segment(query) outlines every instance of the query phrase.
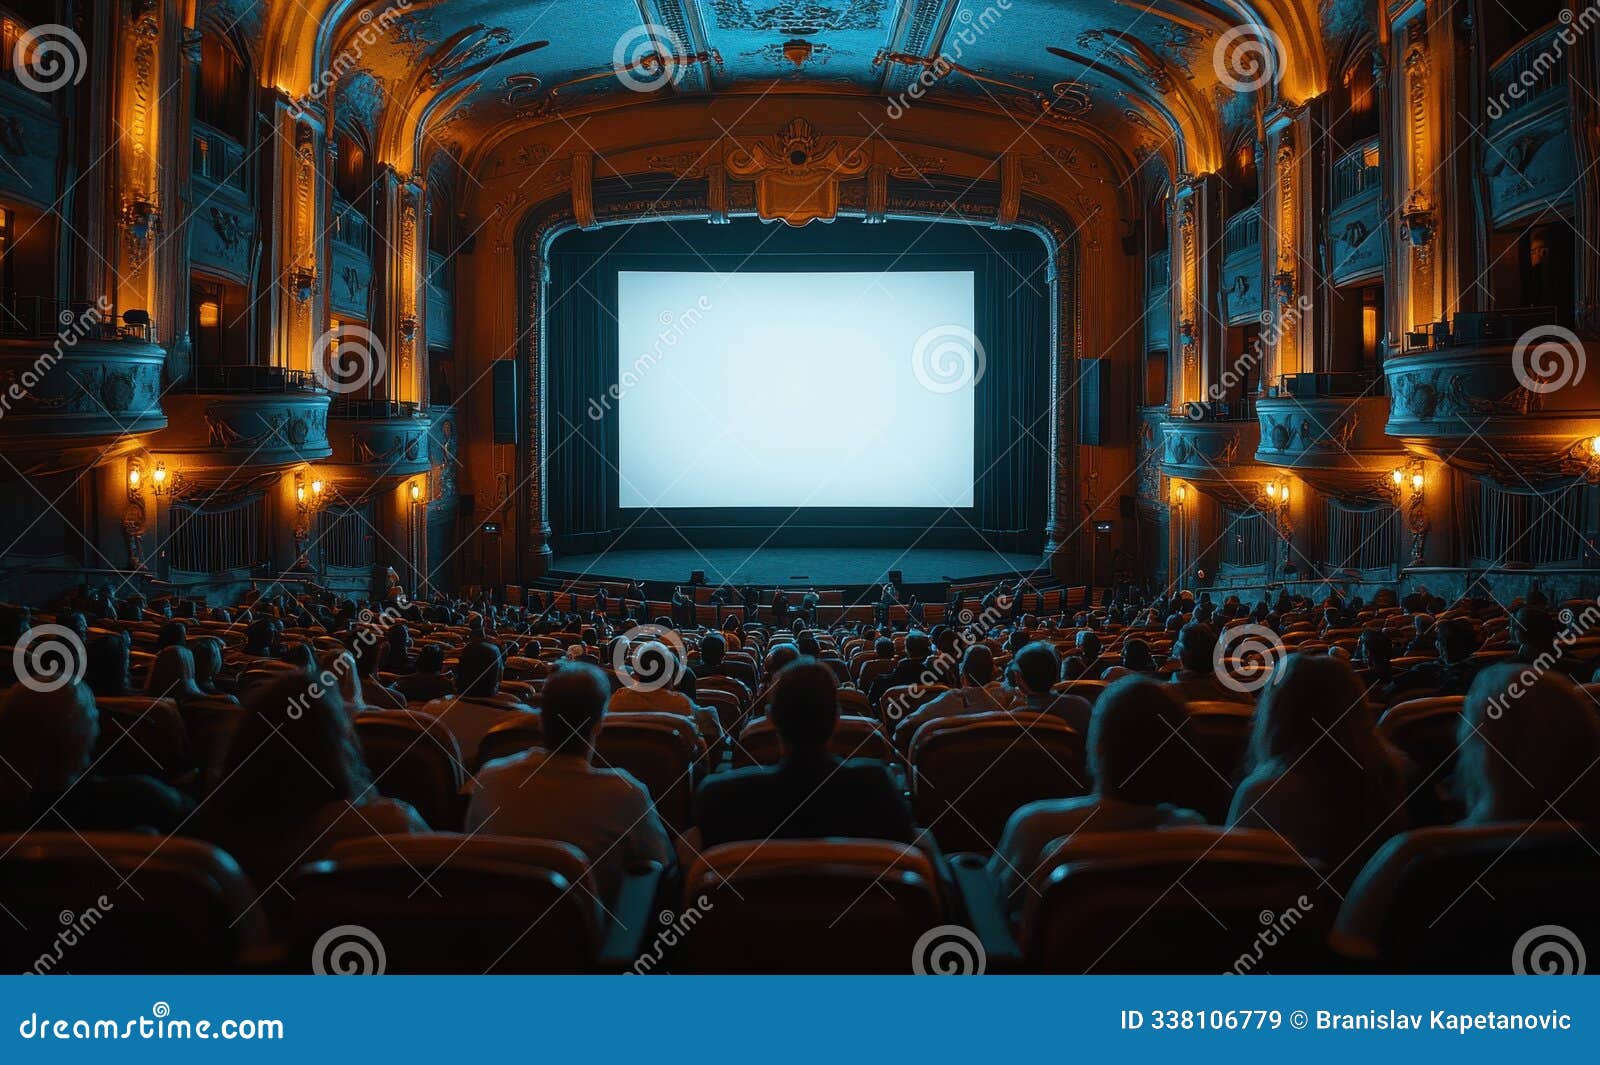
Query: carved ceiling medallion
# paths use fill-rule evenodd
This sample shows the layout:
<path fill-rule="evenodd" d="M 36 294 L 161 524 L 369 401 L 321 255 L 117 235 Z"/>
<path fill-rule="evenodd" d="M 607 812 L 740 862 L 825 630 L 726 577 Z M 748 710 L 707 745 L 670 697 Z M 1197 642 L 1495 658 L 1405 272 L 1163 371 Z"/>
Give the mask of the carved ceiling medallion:
<path fill-rule="evenodd" d="M 802 226 L 816 219 L 833 219 L 838 212 L 841 179 L 863 175 L 870 163 L 870 154 L 859 146 L 847 148 L 834 139 L 820 137 L 805 118 L 796 117 L 774 136 L 754 142 L 747 147 L 735 144 L 726 153 L 725 165 L 729 175 L 755 180 L 757 214 L 764 220 L 780 219 L 791 226 Z"/>

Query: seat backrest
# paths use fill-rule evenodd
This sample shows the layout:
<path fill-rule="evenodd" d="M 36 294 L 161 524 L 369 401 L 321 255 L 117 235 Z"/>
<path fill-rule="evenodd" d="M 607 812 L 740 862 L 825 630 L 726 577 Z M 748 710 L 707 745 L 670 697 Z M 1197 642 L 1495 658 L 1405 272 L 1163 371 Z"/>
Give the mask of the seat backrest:
<path fill-rule="evenodd" d="M 1033 892 L 1027 894 L 1020 937 L 1029 966 L 1045 973 L 1195 973 L 1306 972 L 1323 970 L 1327 962 L 1326 931 L 1334 905 L 1324 899 L 1320 874 L 1274 833 L 1199 826 L 1124 833 L 1081 833 L 1047 847 Z"/>
<path fill-rule="evenodd" d="M 686 879 L 684 911 L 698 913 L 698 921 L 662 967 L 673 972 L 728 973 L 903 973 L 911 971 L 912 952 L 922 934 L 943 923 L 937 876 L 926 854 L 911 845 L 869 840 L 830 838 L 733 843 L 711 848 L 697 860 Z"/>
<path fill-rule="evenodd" d="M 121 697 L 95 696 L 95 702 L 100 711 L 100 734 L 95 751 L 96 772 L 105 775 L 144 774 L 170 781 L 176 781 L 195 768 L 195 758 L 188 733 L 176 702 L 169 698 L 153 698 L 147 694 Z"/>
<path fill-rule="evenodd" d="M 689 827 L 697 763 L 703 753 L 698 735 L 688 720 L 675 714 L 639 712 L 608 714 L 603 720 L 595 745 L 594 765 L 624 769 L 645 785 L 661 817 L 674 828 L 684 832 Z"/>
<path fill-rule="evenodd" d="M 1377 726 L 1378 734 L 1405 753 L 1424 774 L 1448 773 L 1454 764 L 1458 748 L 1457 734 L 1464 705 L 1464 696 L 1444 695 L 1406 700 L 1391 707 L 1380 716 Z"/>
<path fill-rule="evenodd" d="M 1180 791 L 1182 804 L 1198 811 L 1214 824 L 1225 821 L 1234 791 L 1243 774 L 1254 723 L 1254 706 L 1221 701 L 1197 701 L 1186 706 L 1186 738 L 1198 757 L 1192 780 L 1185 781 Z"/>
<path fill-rule="evenodd" d="M 1557 925 L 1591 949 L 1600 939 L 1600 840 L 1592 830 L 1557 822 L 1428 827 L 1394 836 L 1371 858 L 1350 889 L 1334 929 L 1333 944 L 1341 953 L 1392 971 L 1478 973 L 1537 972 L 1542 965 L 1560 962 L 1564 948 L 1570 974 L 1571 946 L 1522 940 L 1536 926 Z"/>
<path fill-rule="evenodd" d="M 501 722 L 491 727 L 480 740 L 475 771 L 490 761 L 510 756 L 543 744 L 542 718 L 535 715 L 525 715 L 518 718 Z"/>
<path fill-rule="evenodd" d="M 938 684 L 895 685 L 887 690 L 880 701 L 878 712 L 881 719 L 892 724 L 900 721 L 914 713 L 918 708 L 951 690 L 946 686 Z"/>
<path fill-rule="evenodd" d="M 736 728 L 744 713 L 741 697 L 731 691 L 707 686 L 700 682 L 696 688 L 695 703 L 713 709 L 723 730 L 728 731 Z"/>
<path fill-rule="evenodd" d="M 423 834 L 347 841 L 336 846 L 329 859 L 302 867 L 288 885 L 294 899 L 290 920 L 291 963 L 334 973 L 351 964 L 369 972 L 381 945 L 384 971 L 396 973 L 574 973 L 592 970 L 598 949 L 600 922 L 586 856 L 568 844 L 538 839 Z M 325 938 L 333 929 L 356 924 L 367 933 L 356 938 Z"/>
<path fill-rule="evenodd" d="M 941 847 L 949 852 L 994 850 L 1008 819 L 1017 808 L 1034 800 L 1069 797 L 1085 793 L 1090 784 L 1084 761 L 1083 739 L 1079 732 L 1052 715 L 996 712 L 938 718 L 919 726 L 909 746 L 914 812 L 918 823 L 933 832 Z"/>
<path fill-rule="evenodd" d="M 1077 695 L 1087 700 L 1092 706 L 1110 682 L 1099 680 L 1097 676 L 1059 682 L 1052 687 L 1052 692 L 1059 695 L 1070 694 Z"/>
<path fill-rule="evenodd" d="M 863 717 L 841 716 L 829 745 L 830 752 L 841 758 L 863 758 L 893 761 L 895 757 L 893 747 L 874 719 Z M 737 768 L 753 764 L 774 765 L 781 759 L 781 743 L 774 723 L 767 717 L 750 722 L 741 732 L 734 747 L 733 766 Z"/>
<path fill-rule="evenodd" d="M 132 833 L 49 833 L 0 836 L 0 874 L 9 929 L 0 939 L 0 953 L 8 972 L 63 973 L 221 973 L 233 969 L 240 951 L 261 944 L 266 932 L 258 911 L 251 906 L 256 894 L 233 858 L 220 849 L 197 840 Z"/>
<path fill-rule="evenodd" d="M 355 728 L 379 794 L 409 802 L 428 825 L 436 827 L 453 827 L 459 823 L 461 791 L 465 772 L 458 743 L 448 729 L 431 715 L 409 710 L 368 711 L 355 716 Z"/>

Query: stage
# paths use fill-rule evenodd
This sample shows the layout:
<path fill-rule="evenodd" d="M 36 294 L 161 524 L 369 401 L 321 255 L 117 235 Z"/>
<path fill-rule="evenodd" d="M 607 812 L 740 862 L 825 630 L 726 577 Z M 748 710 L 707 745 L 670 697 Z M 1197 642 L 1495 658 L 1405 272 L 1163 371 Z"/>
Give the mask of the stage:
<path fill-rule="evenodd" d="M 891 569 L 900 569 L 907 585 L 927 585 L 969 581 L 982 578 L 1015 580 L 1018 576 L 1037 574 L 1044 562 L 1038 554 L 1004 553 L 992 550 L 855 548 L 769 548 L 641 549 L 615 550 L 598 554 L 557 555 L 550 576 L 555 578 L 632 579 L 649 582 L 687 583 L 693 570 L 705 570 L 707 583 L 841 587 L 880 584 Z"/>

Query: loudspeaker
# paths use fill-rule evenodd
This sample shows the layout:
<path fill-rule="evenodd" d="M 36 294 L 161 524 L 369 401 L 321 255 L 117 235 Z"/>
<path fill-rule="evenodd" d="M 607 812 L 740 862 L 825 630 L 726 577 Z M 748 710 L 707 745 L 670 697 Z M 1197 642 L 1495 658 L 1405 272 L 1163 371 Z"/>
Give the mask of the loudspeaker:
<path fill-rule="evenodd" d="M 707 583 L 705 570 L 694 570 L 691 574 L 689 582 L 691 586 L 702 586 Z"/>
<path fill-rule="evenodd" d="M 888 578 L 889 582 L 898 588 L 904 585 L 903 571 L 898 569 L 889 571 Z"/>
<path fill-rule="evenodd" d="M 1110 374 L 1106 372 L 1105 359 L 1080 359 L 1081 375 L 1079 381 L 1079 445 L 1100 446 L 1109 442 L 1106 438 L 1108 433 L 1102 416 L 1109 405 L 1108 387 Z"/>
<path fill-rule="evenodd" d="M 499 359 L 492 364 L 493 426 L 493 442 L 497 444 L 515 444 L 519 442 L 519 391 L 517 365 L 516 359 Z"/>

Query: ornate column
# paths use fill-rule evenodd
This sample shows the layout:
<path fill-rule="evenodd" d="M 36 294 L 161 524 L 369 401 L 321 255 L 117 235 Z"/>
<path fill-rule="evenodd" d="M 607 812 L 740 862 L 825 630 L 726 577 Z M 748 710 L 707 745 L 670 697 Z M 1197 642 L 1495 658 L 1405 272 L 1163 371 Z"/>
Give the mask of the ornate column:
<path fill-rule="evenodd" d="M 1203 212 L 1198 201 L 1196 185 L 1184 178 L 1175 184 L 1172 200 L 1172 216 L 1169 222 L 1171 336 L 1173 340 L 1170 351 L 1171 408 L 1174 415 L 1181 414 L 1186 403 L 1203 399 L 1202 362 L 1202 337 L 1205 332 L 1206 308 L 1200 293 Z"/>
<path fill-rule="evenodd" d="M 1079 376 L 1077 349 L 1079 307 L 1073 275 L 1076 265 L 1071 245 L 1057 243 L 1052 251 L 1047 280 L 1053 294 L 1050 329 L 1051 348 L 1050 377 L 1051 415 L 1049 430 L 1051 469 L 1044 555 L 1053 576 L 1066 578 L 1074 576 L 1075 559 L 1072 545 L 1082 525 L 1075 502 L 1077 494 L 1077 414 L 1079 393 L 1075 385 Z"/>
<path fill-rule="evenodd" d="M 1444 310 L 1440 275 L 1440 209 L 1436 169 L 1439 165 L 1441 120 L 1434 101 L 1434 61 L 1425 11 L 1419 10 L 1393 34 L 1399 60 L 1395 100 L 1398 157 L 1392 170 L 1394 201 L 1399 204 L 1395 262 L 1396 302 L 1399 309 L 1398 329 L 1401 333 L 1422 328 L 1442 317 Z"/>
<path fill-rule="evenodd" d="M 325 280 L 324 237 L 326 206 L 321 167 L 326 157 L 326 119 L 320 107 L 306 106 L 278 91 L 264 105 L 259 188 L 263 267 L 257 279 L 257 320 L 262 323 L 258 334 L 268 363 L 296 370 L 314 370 L 312 346 L 326 329 L 324 301 L 316 297 Z"/>
<path fill-rule="evenodd" d="M 1270 387 L 1276 385 L 1283 376 L 1315 370 L 1313 292 L 1318 281 L 1308 264 L 1314 261 L 1312 235 L 1315 224 L 1307 196 L 1312 189 L 1306 147 L 1312 142 L 1309 110 L 1281 108 L 1267 117 L 1267 132 L 1270 184 L 1263 183 L 1264 242 L 1271 245 L 1266 253 L 1270 267 L 1265 307 L 1274 317 L 1263 332 L 1265 361 L 1261 380 Z"/>
<path fill-rule="evenodd" d="M 422 322 L 425 276 L 425 253 L 422 249 L 423 192 L 420 177 L 405 178 L 386 164 L 378 177 L 374 274 L 375 305 L 372 325 L 387 356 L 386 399 L 420 403 L 423 398 L 418 351 L 425 346 Z"/>
<path fill-rule="evenodd" d="M 1600 101 L 1596 100 L 1592 87 L 1600 84 L 1600 34 L 1589 32 L 1569 57 L 1571 75 L 1568 84 L 1576 167 L 1579 177 L 1574 199 L 1574 226 L 1578 235 L 1580 248 L 1600 247 Z M 1580 333 L 1591 336 L 1600 335 L 1600 256 L 1579 254 L 1576 258 L 1578 275 L 1575 281 L 1575 324 Z"/>

